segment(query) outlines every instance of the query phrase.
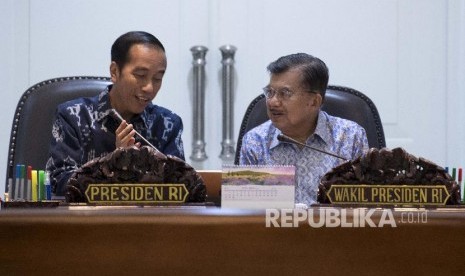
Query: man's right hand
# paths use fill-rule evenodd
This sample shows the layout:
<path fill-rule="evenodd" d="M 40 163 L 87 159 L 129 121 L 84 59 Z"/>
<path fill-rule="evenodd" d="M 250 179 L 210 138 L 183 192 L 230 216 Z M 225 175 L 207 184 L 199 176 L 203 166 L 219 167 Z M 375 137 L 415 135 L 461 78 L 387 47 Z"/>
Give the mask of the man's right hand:
<path fill-rule="evenodd" d="M 130 147 L 136 145 L 134 146 L 140 147 L 140 142 L 136 143 L 135 141 L 135 137 L 134 137 L 136 132 L 133 128 L 133 124 L 129 124 L 124 120 L 123 120 L 115 132 L 116 135 L 116 139 L 115 144 L 116 148 L 123 147 Z"/>

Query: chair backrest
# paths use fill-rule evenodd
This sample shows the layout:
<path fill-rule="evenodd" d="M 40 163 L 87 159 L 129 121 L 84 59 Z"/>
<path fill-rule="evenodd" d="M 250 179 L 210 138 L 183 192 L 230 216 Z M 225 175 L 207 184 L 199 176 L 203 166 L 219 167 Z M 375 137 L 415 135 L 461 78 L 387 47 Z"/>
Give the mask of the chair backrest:
<path fill-rule="evenodd" d="M 75 98 L 95 96 L 105 89 L 111 83 L 110 78 L 81 76 L 82 77 L 66 77 L 53 79 L 41 82 L 31 87 L 21 96 L 15 112 L 12 127 L 8 154 L 7 173 L 7 178 L 13 177 L 14 167 L 18 164 L 30 165 L 35 169 L 44 169 L 48 158 L 48 152 L 50 143 L 52 136 L 52 126 L 55 114 L 56 108 L 59 104 Z"/>
<path fill-rule="evenodd" d="M 338 86 L 328 86 L 326 91 L 324 104 L 321 109 L 331 115 L 347 119 L 356 122 L 366 130 L 369 146 L 370 147 L 382 148 L 386 146 L 384 133 L 382 123 L 379 114 L 375 105 L 367 96 L 360 92 L 350 88 Z M 265 96 L 261 93 L 249 104 L 242 121 L 236 147 L 235 164 L 239 164 L 240 151 L 242 143 L 242 139 L 245 133 L 255 127 L 268 120 L 266 109 Z"/>

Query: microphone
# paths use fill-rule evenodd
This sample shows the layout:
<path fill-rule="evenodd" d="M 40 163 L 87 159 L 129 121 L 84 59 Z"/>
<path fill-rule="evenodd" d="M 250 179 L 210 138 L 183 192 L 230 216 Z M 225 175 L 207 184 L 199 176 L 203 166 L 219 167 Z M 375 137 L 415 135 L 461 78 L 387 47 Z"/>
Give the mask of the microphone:
<path fill-rule="evenodd" d="M 341 159 L 345 161 L 349 161 L 346 158 L 339 156 L 333 153 L 328 152 L 308 145 L 300 142 L 290 137 L 283 134 L 278 134 L 277 139 L 282 142 L 287 143 L 300 145 L 311 149 L 328 155 Z"/>
<path fill-rule="evenodd" d="M 123 120 L 124 120 L 120 114 L 114 109 L 110 109 L 109 113 L 120 125 Z M 138 132 L 134 129 L 136 135 L 147 145 L 151 147 L 155 150 L 159 152 L 160 152 L 159 150 L 146 139 Z"/>

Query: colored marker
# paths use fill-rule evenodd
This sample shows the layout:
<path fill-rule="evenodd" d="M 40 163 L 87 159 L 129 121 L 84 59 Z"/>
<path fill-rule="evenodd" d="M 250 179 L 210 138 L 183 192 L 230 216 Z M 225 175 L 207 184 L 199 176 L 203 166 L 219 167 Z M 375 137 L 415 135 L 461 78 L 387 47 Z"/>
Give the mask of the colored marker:
<path fill-rule="evenodd" d="M 45 182 L 46 196 L 46 200 L 51 200 L 51 188 L 49 175 L 46 171 L 45 173 Z"/>
<path fill-rule="evenodd" d="M 45 200 L 46 193 L 45 190 L 45 172 L 43 170 L 39 170 L 38 172 L 39 174 L 38 178 L 39 186 L 39 201 Z"/>
<path fill-rule="evenodd" d="M 455 181 L 456 179 L 456 168 L 453 168 L 452 171 L 452 180 Z"/>
<path fill-rule="evenodd" d="M 458 184 L 460 188 L 461 193 L 461 197 L 464 198 L 464 183 L 462 183 L 462 168 L 459 168 L 458 171 Z"/>
<path fill-rule="evenodd" d="M 32 185 L 32 201 L 38 201 L 38 191 L 37 174 L 37 170 L 33 170 L 31 171 Z"/>
<path fill-rule="evenodd" d="M 32 198 L 32 175 L 31 177 L 32 166 L 28 166 L 27 169 L 27 191 L 26 200 L 31 200 Z"/>
<path fill-rule="evenodd" d="M 8 182 L 8 192 L 11 194 L 13 187 L 13 181 L 12 177 L 9 177 Z"/>
<path fill-rule="evenodd" d="M 447 175 L 449 172 L 449 168 L 447 167 L 445 167 L 445 171 Z"/>
<path fill-rule="evenodd" d="M 21 166 L 22 165 L 18 164 L 16 166 L 16 177 L 15 181 L 14 196 L 12 195 L 13 197 L 11 198 L 15 200 L 19 199 L 20 186 L 21 170 Z"/>
<path fill-rule="evenodd" d="M 26 188 L 27 183 L 26 174 L 26 167 L 23 163 L 21 166 L 20 191 L 20 198 L 21 200 L 25 200 L 26 198 L 27 189 Z"/>

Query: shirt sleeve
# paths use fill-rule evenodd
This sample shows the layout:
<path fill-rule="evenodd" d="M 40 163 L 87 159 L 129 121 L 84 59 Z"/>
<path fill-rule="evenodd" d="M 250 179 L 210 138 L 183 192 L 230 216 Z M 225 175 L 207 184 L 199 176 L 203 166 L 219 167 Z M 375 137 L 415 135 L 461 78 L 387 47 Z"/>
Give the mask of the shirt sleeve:
<path fill-rule="evenodd" d="M 183 124 L 182 119 L 178 116 L 173 116 L 172 118 L 174 126 L 173 125 L 173 130 L 170 134 L 166 142 L 161 150 L 164 154 L 171 155 L 181 158 L 183 160 L 185 160 L 185 158 L 182 138 L 181 138 L 183 130 Z"/>
<path fill-rule="evenodd" d="M 239 164 L 240 165 L 257 165 L 258 161 L 256 157 L 257 155 L 256 148 L 258 147 L 253 146 L 259 141 L 254 141 L 253 135 L 249 132 L 243 136 L 240 153 Z"/>
<path fill-rule="evenodd" d="M 49 174 L 53 192 L 59 196 L 64 196 L 66 191 L 66 184 L 74 171 L 78 169 L 83 152 L 78 134 L 64 113 L 64 112 L 57 111 L 52 130 L 52 137 L 50 146 L 49 157 L 46 165 L 46 169 Z"/>
<path fill-rule="evenodd" d="M 365 129 L 363 127 L 359 127 L 359 129 L 355 134 L 354 139 L 353 150 L 353 154 L 352 159 L 355 159 L 361 156 L 368 151 L 369 147 L 368 141 Z"/>

